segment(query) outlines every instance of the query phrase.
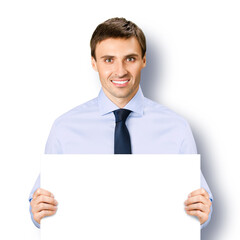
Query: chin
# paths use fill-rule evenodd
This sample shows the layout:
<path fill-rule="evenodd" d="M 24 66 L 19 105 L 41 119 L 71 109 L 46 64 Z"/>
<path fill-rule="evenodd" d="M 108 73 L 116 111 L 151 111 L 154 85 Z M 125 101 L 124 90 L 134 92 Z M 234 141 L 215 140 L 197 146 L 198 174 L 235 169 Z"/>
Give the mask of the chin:
<path fill-rule="evenodd" d="M 130 97 L 133 93 L 133 91 L 121 91 L 123 92 L 117 91 L 119 92 L 114 92 L 112 95 L 117 98 L 126 98 L 126 99 Z"/>

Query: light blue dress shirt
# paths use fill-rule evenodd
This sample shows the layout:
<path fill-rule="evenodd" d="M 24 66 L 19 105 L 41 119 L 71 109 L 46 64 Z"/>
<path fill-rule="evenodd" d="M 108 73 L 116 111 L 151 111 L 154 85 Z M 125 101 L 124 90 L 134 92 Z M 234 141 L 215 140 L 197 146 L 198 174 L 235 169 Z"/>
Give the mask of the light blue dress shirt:
<path fill-rule="evenodd" d="M 97 97 L 73 109 L 59 117 L 54 123 L 47 141 L 45 152 L 47 154 L 114 154 L 114 141 L 115 117 L 113 113 L 118 107 L 106 97 L 102 89 Z M 126 121 L 126 124 L 131 138 L 132 154 L 196 154 L 197 150 L 191 130 L 186 120 L 167 108 L 151 100 L 144 97 L 140 87 L 138 92 L 124 108 L 132 111 Z M 211 201 L 213 198 L 211 192 L 202 174 L 201 175 L 201 186 L 209 193 Z M 34 191 L 40 187 L 40 174 L 29 196 L 31 202 Z M 30 211 L 33 222 L 39 228 L 39 224 L 33 218 L 30 205 Z M 206 226 L 210 220 L 211 214 L 208 220 L 201 227 Z"/>

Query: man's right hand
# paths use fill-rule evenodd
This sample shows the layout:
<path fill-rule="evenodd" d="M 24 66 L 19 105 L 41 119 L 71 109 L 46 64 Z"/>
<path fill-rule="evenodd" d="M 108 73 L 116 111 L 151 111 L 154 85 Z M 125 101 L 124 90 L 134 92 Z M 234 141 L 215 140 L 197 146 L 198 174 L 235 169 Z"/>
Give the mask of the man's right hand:
<path fill-rule="evenodd" d="M 39 188 L 34 192 L 33 197 L 33 198 L 31 201 L 31 212 L 32 210 L 34 220 L 40 224 L 40 222 L 43 217 L 50 216 L 55 214 L 57 210 L 57 202 L 54 198 L 53 194 L 50 192 L 41 188 Z"/>

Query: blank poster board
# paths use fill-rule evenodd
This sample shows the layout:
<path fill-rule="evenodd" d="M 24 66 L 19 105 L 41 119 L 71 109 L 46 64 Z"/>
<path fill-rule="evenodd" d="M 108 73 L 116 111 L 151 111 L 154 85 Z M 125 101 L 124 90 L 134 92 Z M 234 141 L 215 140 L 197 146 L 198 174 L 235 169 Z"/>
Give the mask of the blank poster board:
<path fill-rule="evenodd" d="M 176 239 L 193 240 L 200 240 L 200 224 L 197 218 L 189 216 L 185 213 L 184 202 L 191 191 L 200 188 L 200 155 L 195 155 L 43 155 L 41 163 L 41 187 L 52 192 L 59 203 L 57 213 L 53 216 L 44 218 L 41 222 L 41 240 L 59 239 L 84 240 L 153 240 L 157 239 L 172 240 Z"/>

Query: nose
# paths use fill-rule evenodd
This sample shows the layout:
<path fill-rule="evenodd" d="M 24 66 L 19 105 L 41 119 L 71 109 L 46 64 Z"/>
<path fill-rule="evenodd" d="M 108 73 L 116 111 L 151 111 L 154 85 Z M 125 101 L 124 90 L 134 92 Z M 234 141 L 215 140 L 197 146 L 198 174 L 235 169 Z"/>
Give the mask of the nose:
<path fill-rule="evenodd" d="M 127 75 L 128 72 L 124 63 L 125 62 L 120 61 L 116 63 L 115 70 L 115 74 L 120 78 L 121 78 Z"/>

